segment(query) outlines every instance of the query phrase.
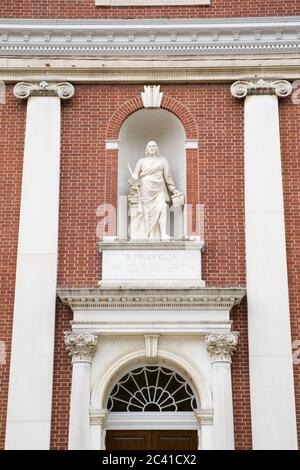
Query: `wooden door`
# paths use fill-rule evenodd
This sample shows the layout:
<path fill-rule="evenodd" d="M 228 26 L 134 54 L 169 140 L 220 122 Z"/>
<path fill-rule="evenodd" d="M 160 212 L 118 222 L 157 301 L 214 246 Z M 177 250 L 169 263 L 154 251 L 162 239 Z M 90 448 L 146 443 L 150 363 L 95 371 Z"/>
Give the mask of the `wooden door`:
<path fill-rule="evenodd" d="M 152 444 L 154 450 L 197 450 L 197 431 L 152 431 Z"/>
<path fill-rule="evenodd" d="M 138 431 L 124 430 L 122 431 L 107 431 L 106 438 L 106 449 L 109 450 L 197 450 L 197 431 L 167 431 L 169 430 L 155 431 L 150 430 L 148 431 Z"/>
<path fill-rule="evenodd" d="M 106 449 L 109 450 L 147 450 L 151 449 L 151 431 L 139 431 L 107 431 L 106 436 Z"/>

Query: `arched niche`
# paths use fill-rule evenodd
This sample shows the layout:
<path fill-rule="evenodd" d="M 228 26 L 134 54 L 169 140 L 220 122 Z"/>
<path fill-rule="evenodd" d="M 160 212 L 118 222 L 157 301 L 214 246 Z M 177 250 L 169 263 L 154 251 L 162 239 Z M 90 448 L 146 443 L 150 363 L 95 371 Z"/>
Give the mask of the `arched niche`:
<path fill-rule="evenodd" d="M 119 238 L 127 238 L 127 228 L 128 224 L 127 207 L 128 183 L 130 177 L 127 162 L 134 171 L 137 160 L 144 156 L 146 144 L 151 140 L 155 140 L 159 146 L 160 154 L 168 160 L 171 172 L 178 190 L 182 191 L 186 196 L 186 152 L 185 148 L 186 136 L 184 128 L 181 122 L 175 115 L 168 111 L 161 109 L 142 109 L 129 116 L 124 122 L 120 129 L 119 138 L 118 181 L 118 234 Z M 176 238 L 180 238 L 184 235 L 183 220 L 183 214 L 176 212 L 176 226 L 174 226 L 173 217 L 170 213 L 170 234 Z"/>

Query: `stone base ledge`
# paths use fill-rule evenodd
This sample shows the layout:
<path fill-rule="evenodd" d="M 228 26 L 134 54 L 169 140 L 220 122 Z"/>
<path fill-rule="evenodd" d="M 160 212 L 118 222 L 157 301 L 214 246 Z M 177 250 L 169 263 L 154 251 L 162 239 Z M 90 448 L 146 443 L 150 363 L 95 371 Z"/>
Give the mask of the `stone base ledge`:
<path fill-rule="evenodd" d="M 113 237 L 109 240 L 105 239 L 99 243 L 99 252 L 110 250 L 156 250 L 154 251 L 161 250 L 204 250 L 205 245 L 204 241 L 198 240 L 171 240 L 167 241 L 161 240 L 127 240 L 113 239 Z"/>

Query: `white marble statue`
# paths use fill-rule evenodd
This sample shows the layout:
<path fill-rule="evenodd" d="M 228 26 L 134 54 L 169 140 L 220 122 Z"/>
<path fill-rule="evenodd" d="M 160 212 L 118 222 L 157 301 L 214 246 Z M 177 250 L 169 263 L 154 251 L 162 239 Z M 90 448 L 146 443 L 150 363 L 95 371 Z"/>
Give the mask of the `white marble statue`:
<path fill-rule="evenodd" d="M 175 189 L 175 185 L 169 170 L 168 161 L 163 157 L 159 155 L 158 145 L 153 141 L 149 141 L 146 147 L 145 157 L 139 159 L 133 172 L 129 169 L 131 173 L 130 187 L 128 197 L 130 209 L 131 221 L 131 239 L 151 239 L 170 240 L 171 238 L 167 232 L 167 213 L 168 205 L 173 201 L 183 199 L 182 194 Z"/>

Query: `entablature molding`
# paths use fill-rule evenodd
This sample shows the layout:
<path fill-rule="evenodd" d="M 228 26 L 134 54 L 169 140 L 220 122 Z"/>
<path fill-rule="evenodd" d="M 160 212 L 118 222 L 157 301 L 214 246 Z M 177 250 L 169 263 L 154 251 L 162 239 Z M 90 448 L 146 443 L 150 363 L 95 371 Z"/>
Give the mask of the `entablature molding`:
<path fill-rule="evenodd" d="M 194 60 L 188 55 L 185 60 L 178 58 L 162 60 L 147 58 L 140 59 L 127 58 L 112 60 L 112 58 L 88 60 L 77 58 L 73 60 L 66 58 L 64 60 L 55 58 L 0 58 L 0 80 L 9 83 L 27 82 L 31 83 L 50 82 L 92 83 L 96 84 L 109 83 L 139 83 L 143 85 L 147 84 L 182 83 L 210 83 L 214 82 L 221 83 L 232 83 L 239 80 L 249 81 L 286 79 L 287 80 L 300 80 L 300 62 L 299 55 L 285 57 L 281 56 L 268 55 L 260 58 L 256 56 L 250 57 L 246 56 L 240 57 L 229 56 L 225 61 L 223 56 L 219 56 L 213 59 L 206 58 Z"/>
<path fill-rule="evenodd" d="M 234 306 L 239 304 L 246 295 L 246 288 L 212 288 L 190 289 L 128 289 L 74 288 L 72 289 L 57 289 L 57 295 L 65 305 L 67 305 L 74 311 L 93 310 L 148 309 L 152 310 L 161 309 L 216 309 L 231 310 Z"/>
<path fill-rule="evenodd" d="M 170 56 L 174 55 L 231 54 L 249 54 L 254 53 L 261 54 L 273 52 L 300 52 L 300 17 L 295 15 L 290 17 L 265 17 L 241 18 L 173 20 L 169 19 L 133 20 L 12 20 L 0 20 L 0 56 L 76 56 L 111 55 L 115 56 L 136 55 Z"/>

